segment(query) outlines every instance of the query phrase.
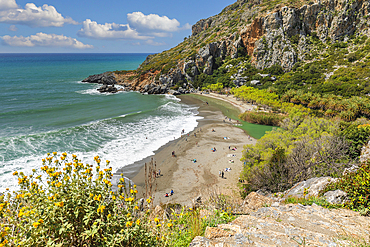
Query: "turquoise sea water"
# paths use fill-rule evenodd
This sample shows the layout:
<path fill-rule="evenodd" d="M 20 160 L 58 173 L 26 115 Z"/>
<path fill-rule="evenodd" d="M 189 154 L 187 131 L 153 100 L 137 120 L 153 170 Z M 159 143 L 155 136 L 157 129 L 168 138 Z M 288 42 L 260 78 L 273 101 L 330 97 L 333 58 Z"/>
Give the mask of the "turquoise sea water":
<path fill-rule="evenodd" d="M 187 133 L 196 127 L 197 109 L 180 103 L 178 99 L 174 97 L 161 95 L 144 95 L 134 92 L 122 92 L 115 94 L 101 94 L 96 91 L 98 85 L 80 82 L 87 76 L 107 71 L 136 69 L 145 59 L 148 54 L 0 54 L 0 193 L 7 188 L 16 189 L 17 180 L 11 175 L 15 170 L 30 173 L 33 168 L 42 166 L 41 159 L 49 152 L 57 151 L 77 154 L 84 162 L 93 163 L 94 155 L 100 155 L 103 160 L 109 159 L 114 170 L 120 168 L 153 154 L 154 151 L 175 137 L 179 137 L 183 128 Z"/>

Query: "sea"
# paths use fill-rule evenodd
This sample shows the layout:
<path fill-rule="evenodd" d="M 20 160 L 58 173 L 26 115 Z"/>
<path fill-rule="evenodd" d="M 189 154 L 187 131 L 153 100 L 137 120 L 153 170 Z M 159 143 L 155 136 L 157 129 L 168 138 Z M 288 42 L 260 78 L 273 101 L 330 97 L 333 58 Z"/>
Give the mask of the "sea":
<path fill-rule="evenodd" d="M 18 190 L 17 179 L 11 174 L 15 171 L 31 174 L 32 170 L 42 167 L 42 159 L 49 153 L 53 152 L 75 154 L 85 163 L 94 164 L 93 157 L 99 155 L 103 161 L 110 160 L 113 171 L 143 159 L 151 155 L 163 145 L 180 136 L 183 128 L 187 134 L 197 126 L 197 108 L 181 103 L 180 99 L 169 95 L 143 95 L 137 92 L 121 92 L 114 94 L 100 93 L 96 90 L 100 85 L 80 82 L 90 75 L 108 71 L 136 69 L 145 59 L 150 54 L 0 54 L 0 193 L 7 189 Z"/>

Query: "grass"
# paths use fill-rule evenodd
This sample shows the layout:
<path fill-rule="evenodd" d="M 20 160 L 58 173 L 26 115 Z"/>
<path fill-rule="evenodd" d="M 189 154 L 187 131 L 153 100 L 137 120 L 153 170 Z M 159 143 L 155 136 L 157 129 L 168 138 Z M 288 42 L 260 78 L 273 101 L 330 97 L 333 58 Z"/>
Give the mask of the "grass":
<path fill-rule="evenodd" d="M 340 208 L 344 207 L 343 205 L 339 204 L 332 204 L 328 203 L 324 197 L 312 196 L 306 197 L 308 198 L 302 197 L 296 197 L 290 196 L 283 201 L 284 204 L 294 204 L 311 205 L 315 203 L 317 205 L 327 208 Z"/>

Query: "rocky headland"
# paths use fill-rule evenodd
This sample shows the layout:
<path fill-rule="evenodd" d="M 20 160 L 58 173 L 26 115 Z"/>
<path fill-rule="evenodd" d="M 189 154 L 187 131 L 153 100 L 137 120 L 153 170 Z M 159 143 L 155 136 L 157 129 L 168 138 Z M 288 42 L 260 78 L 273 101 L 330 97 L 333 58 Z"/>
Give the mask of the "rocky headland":
<path fill-rule="evenodd" d="M 150 55 L 135 71 L 119 71 L 90 76 L 86 81 L 110 85 L 118 84 L 124 86 L 125 90 L 131 90 L 153 94 L 169 93 L 174 94 L 182 94 L 197 89 L 196 81 L 202 74 L 211 75 L 225 61 L 248 55 L 251 65 L 260 70 L 279 64 L 285 72 L 290 71 L 297 62 L 309 62 L 315 60 L 312 54 L 324 54 L 331 44 L 345 41 L 354 36 L 369 35 L 369 29 L 370 21 L 368 17 L 370 10 L 370 2 L 362 0 L 356 0 L 352 1 L 342 0 L 337 1 L 329 0 L 310 2 L 301 1 L 292 3 L 279 0 L 275 6 L 262 1 L 239 0 L 235 3 L 225 8 L 220 14 L 198 21 L 192 28 L 192 34 L 176 47 L 158 54 Z M 251 82 L 258 86 L 259 80 L 244 77 L 242 70 L 229 77 L 237 87 Z"/>

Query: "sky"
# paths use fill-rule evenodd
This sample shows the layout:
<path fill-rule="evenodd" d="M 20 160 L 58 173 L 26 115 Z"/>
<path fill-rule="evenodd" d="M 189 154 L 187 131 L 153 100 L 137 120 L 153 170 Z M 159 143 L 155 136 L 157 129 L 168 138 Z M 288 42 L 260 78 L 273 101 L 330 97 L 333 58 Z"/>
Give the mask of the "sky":
<path fill-rule="evenodd" d="M 235 2 L 237 0 L 189 0 L 185 1 L 167 0 L 79 0 L 32 0 L 28 1 L 18 0 L 0 0 L 0 53 L 155 53 L 170 49 L 182 41 L 191 34 L 191 26 L 198 21 L 220 13 L 223 8 Z"/>

